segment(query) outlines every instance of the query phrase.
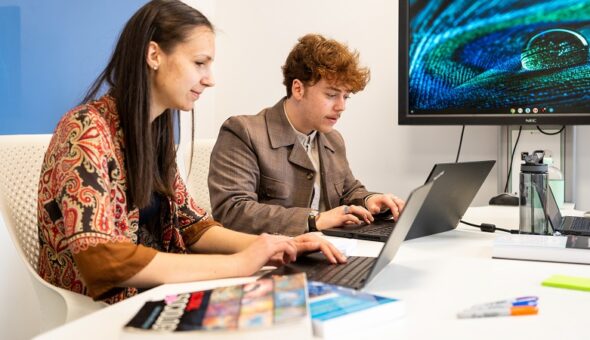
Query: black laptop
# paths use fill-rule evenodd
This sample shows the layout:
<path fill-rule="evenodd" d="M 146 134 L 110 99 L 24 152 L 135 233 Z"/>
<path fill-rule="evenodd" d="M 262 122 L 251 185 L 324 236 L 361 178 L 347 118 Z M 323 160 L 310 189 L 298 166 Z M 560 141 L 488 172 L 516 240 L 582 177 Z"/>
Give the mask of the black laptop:
<path fill-rule="evenodd" d="M 323 282 L 357 289 L 361 289 L 373 279 L 391 262 L 415 220 L 424 211 L 423 206 L 426 199 L 435 182 L 430 182 L 412 191 L 404 209 L 397 222 L 397 226 L 387 239 L 378 257 L 361 257 L 349 256 L 345 264 L 330 264 L 322 253 L 316 253 L 298 258 L 296 262 L 280 267 L 265 275 L 284 275 L 301 272 L 305 272 L 308 280 Z"/>
<path fill-rule="evenodd" d="M 424 205 L 425 212 L 417 217 L 412 228 L 406 237 L 407 240 L 451 230 L 456 227 L 494 165 L 494 160 L 485 161 L 435 164 L 425 183 L 430 182 L 440 174 L 444 172 L 444 176 L 436 181 Z M 369 240 L 385 242 L 396 224 L 389 213 L 383 216 L 376 216 L 374 223 L 331 228 L 322 230 L 325 235 Z"/>
<path fill-rule="evenodd" d="M 561 213 L 550 186 L 548 186 L 547 193 L 546 205 L 544 205 L 545 213 L 550 224 L 554 231 L 557 231 L 564 235 L 573 235 L 590 236 L 590 218 L 571 216 L 562 216 Z"/>

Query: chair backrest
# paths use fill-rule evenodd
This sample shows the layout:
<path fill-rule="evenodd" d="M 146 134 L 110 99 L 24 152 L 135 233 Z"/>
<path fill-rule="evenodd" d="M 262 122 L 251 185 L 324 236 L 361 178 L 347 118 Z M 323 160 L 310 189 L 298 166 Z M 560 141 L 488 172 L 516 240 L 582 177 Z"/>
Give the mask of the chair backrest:
<path fill-rule="evenodd" d="M 37 196 L 39 176 L 44 154 L 52 136 L 48 135 L 4 135 L 0 136 L 0 186 L 0 210 L 19 253 L 36 273 L 39 253 L 37 218 Z M 198 139 L 195 141 L 194 154 L 188 175 L 187 186 L 189 191 L 199 206 L 211 213 L 209 194 L 207 182 L 211 151 L 215 143 L 215 139 Z M 186 160 L 191 160 L 189 155 Z"/>
<path fill-rule="evenodd" d="M 198 206 L 211 213 L 211 209 L 208 185 L 207 181 L 210 161 L 210 156 L 216 140 L 214 139 L 197 139 L 194 144 L 192 162 L 191 161 L 190 154 L 191 148 L 187 147 L 185 159 L 188 164 L 189 162 L 188 171 L 187 187 L 189 192 L 196 202 Z"/>
<path fill-rule="evenodd" d="M 37 272 L 39 251 L 37 208 L 38 185 L 43 158 L 52 135 L 1 135 L 0 140 L 0 212 L 17 251 L 23 261 L 27 265 L 27 269 L 32 279 L 32 283 L 39 300 L 41 312 L 40 330 L 45 331 L 103 308 L 106 304 L 102 302 L 95 302 L 87 296 L 72 292 L 52 285 L 41 278 Z"/>
<path fill-rule="evenodd" d="M 52 135 L 2 135 L 0 139 L 0 180 L 0 210 L 18 251 L 23 259 L 29 264 L 36 273 L 39 253 L 39 246 L 37 220 L 37 199 L 38 183 L 44 154 Z"/>

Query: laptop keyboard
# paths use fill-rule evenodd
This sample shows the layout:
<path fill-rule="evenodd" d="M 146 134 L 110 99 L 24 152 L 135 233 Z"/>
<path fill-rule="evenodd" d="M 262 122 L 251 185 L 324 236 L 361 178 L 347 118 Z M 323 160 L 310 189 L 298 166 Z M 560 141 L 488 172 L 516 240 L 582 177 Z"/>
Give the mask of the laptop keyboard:
<path fill-rule="evenodd" d="M 571 220 L 573 221 L 572 222 L 570 230 L 582 232 L 586 232 L 590 231 L 590 219 L 580 218 L 575 218 Z"/>
<path fill-rule="evenodd" d="M 395 226 L 391 225 L 376 225 L 370 224 L 372 225 L 367 225 L 364 227 L 358 230 L 358 232 L 388 237 L 392 232 Z"/>
<path fill-rule="evenodd" d="M 312 267 L 305 270 L 308 280 L 319 281 L 349 287 L 357 287 L 362 281 L 367 279 L 368 273 L 376 259 L 371 257 L 356 257 L 352 256 L 347 258 L 347 264 L 336 265 L 327 263 L 317 263 Z"/>

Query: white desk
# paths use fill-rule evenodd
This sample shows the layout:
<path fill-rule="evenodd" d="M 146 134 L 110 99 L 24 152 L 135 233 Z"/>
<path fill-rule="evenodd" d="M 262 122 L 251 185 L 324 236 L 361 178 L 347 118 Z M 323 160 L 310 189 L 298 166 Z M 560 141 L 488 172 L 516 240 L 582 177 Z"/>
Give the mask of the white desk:
<path fill-rule="evenodd" d="M 403 299 L 407 307 L 406 316 L 389 325 L 385 325 L 369 330 L 360 330 L 355 334 L 350 334 L 350 338 L 363 339 L 375 338 L 420 339 L 588 339 L 588 333 L 585 329 L 590 305 L 590 293 L 540 286 L 541 281 L 554 274 L 590 277 L 590 266 L 578 265 L 491 259 L 492 244 L 495 234 L 483 233 L 477 229 L 461 225 L 457 230 L 404 242 L 394 260 L 365 290 L 371 292 Z M 139 309 L 145 301 L 152 299 L 162 299 L 166 294 L 207 289 L 217 286 L 243 282 L 253 278 L 246 278 L 160 286 L 125 301 L 109 307 L 39 336 L 39 339 L 62 339 L 87 338 L 105 339 L 134 338 L 138 335 L 123 331 L 123 326 Z M 534 316 L 486 318 L 480 319 L 456 319 L 456 313 L 475 304 L 521 296 L 539 295 L 539 314 Z M 487 222 L 513 229 L 518 227 L 518 207 L 479 207 L 469 209 L 463 220 L 475 223 Z M 382 244 L 374 242 L 358 241 L 357 255 L 377 256 Z M 177 338 L 176 334 L 148 334 L 150 338 Z M 207 337 L 208 333 L 198 334 L 192 333 L 192 337 Z M 281 340 L 290 339 L 289 333 L 285 332 Z"/>

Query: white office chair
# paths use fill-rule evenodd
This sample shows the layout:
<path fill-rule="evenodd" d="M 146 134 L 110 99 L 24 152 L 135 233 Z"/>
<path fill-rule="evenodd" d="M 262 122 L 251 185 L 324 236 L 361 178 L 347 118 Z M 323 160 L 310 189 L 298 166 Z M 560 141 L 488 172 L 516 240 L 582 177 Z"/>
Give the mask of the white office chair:
<path fill-rule="evenodd" d="M 43 157 L 52 135 L 1 135 L 0 140 L 0 212 L 17 251 L 27 268 L 40 303 L 41 313 L 40 327 L 42 332 L 56 327 L 102 308 L 107 304 L 100 302 L 94 302 L 91 298 L 51 285 L 40 277 L 37 273 L 37 265 L 39 254 L 39 248 L 37 218 L 37 198 L 38 184 Z"/>
<path fill-rule="evenodd" d="M 190 154 L 191 148 L 187 146 L 186 151 L 185 160 L 187 164 L 187 168 L 189 172 L 187 182 L 188 191 L 195 200 L 198 206 L 211 213 L 211 209 L 208 185 L 207 181 L 210 161 L 210 155 L 216 140 L 214 139 L 196 139 L 194 145 L 193 152 L 192 164 L 188 164 L 191 162 Z"/>

